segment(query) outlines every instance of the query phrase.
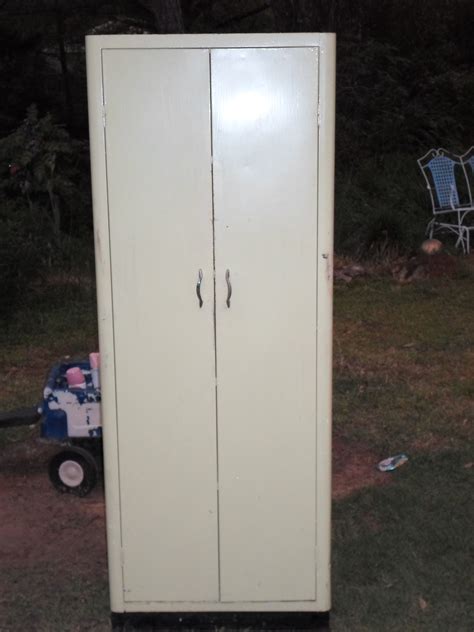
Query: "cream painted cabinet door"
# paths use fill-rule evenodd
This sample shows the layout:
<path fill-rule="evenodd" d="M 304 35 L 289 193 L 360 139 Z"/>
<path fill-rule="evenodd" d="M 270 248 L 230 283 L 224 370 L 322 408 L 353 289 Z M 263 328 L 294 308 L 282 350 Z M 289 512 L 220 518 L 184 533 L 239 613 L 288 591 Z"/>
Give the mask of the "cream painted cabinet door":
<path fill-rule="evenodd" d="M 124 593 L 124 601 L 214 601 L 218 599 L 218 557 L 216 467 L 216 429 L 210 100 L 209 54 L 207 50 L 106 49 L 103 53 L 103 74 L 113 305 Z M 200 269 L 203 274 L 201 289 L 203 304 L 200 309 L 196 289 Z"/>
<path fill-rule="evenodd" d="M 221 597 L 223 601 L 298 601 L 315 599 L 316 495 L 316 360 L 318 112 L 318 52 L 316 48 L 212 50 L 211 58 L 215 223 L 219 481 Z M 230 308 L 226 302 L 231 288 Z"/>

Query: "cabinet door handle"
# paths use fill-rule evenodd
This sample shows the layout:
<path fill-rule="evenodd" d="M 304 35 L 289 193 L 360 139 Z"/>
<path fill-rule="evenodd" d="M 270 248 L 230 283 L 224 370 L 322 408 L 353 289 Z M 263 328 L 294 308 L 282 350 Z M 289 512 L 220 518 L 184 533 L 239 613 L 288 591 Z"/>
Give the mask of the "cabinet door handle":
<path fill-rule="evenodd" d="M 230 301 L 232 294 L 232 286 L 230 280 L 230 271 L 231 270 L 227 269 L 225 275 L 225 277 L 227 285 L 227 290 L 228 290 L 226 303 L 228 308 L 230 308 Z"/>
<path fill-rule="evenodd" d="M 201 295 L 201 285 L 203 277 L 203 274 L 202 269 L 199 269 L 198 274 L 198 280 L 196 286 L 196 292 L 199 302 L 199 307 L 202 308 L 203 302 Z"/>

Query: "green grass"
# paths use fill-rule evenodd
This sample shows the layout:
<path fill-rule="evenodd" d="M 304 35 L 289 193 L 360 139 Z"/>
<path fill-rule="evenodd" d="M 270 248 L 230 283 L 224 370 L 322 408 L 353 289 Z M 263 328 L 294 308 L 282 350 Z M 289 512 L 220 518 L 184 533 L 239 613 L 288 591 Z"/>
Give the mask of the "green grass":
<path fill-rule="evenodd" d="M 394 479 L 391 486 L 372 488 L 335 504 L 333 519 L 333 581 L 334 603 L 332 620 L 334 632 L 393 631 L 467 632 L 474 629 L 474 611 L 472 607 L 474 584 L 470 561 L 474 552 L 472 489 L 473 469 L 465 467 L 473 455 L 460 452 L 447 452 L 438 454 L 418 456 L 402 468 L 388 475 Z"/>
<path fill-rule="evenodd" d="M 446 279 L 399 287 L 387 280 L 336 287 L 335 297 L 334 362 L 334 424 L 337 431 L 349 438 L 366 442 L 382 452 L 431 449 L 433 444 L 461 448 L 472 433 L 473 404 L 474 358 L 474 329 L 472 325 L 474 310 L 474 282 L 468 278 L 451 281 Z"/>
<path fill-rule="evenodd" d="M 8 321 L 0 321 L 0 411 L 6 411 L 19 407 L 33 406 L 38 403 L 46 377 L 52 365 L 65 356 L 78 357 L 87 357 L 89 352 L 98 349 L 95 295 L 87 278 L 84 283 L 85 289 L 78 285 L 49 285 L 36 291 L 25 298 L 23 305 L 10 315 Z M 21 439 L 29 430 L 19 428 L 0 432 L 0 443 Z"/>
<path fill-rule="evenodd" d="M 474 310 L 474 282 L 468 276 L 455 280 L 440 280 L 399 287 L 387 279 L 335 287 L 334 377 L 334 431 L 352 443 L 355 452 L 362 445 L 381 457 L 403 451 L 409 454 L 409 462 L 397 471 L 386 474 L 391 485 L 366 489 L 351 497 L 334 503 L 333 526 L 333 631 L 399 631 L 462 632 L 474 629 L 472 598 L 474 590 L 470 565 L 473 553 L 472 464 L 474 460 L 473 437 L 474 329 L 472 325 Z"/>
<path fill-rule="evenodd" d="M 409 462 L 397 471 L 386 475 L 391 485 L 369 488 L 334 503 L 333 542 L 333 632 L 421 630 L 462 632 L 474 629 L 470 606 L 474 592 L 469 565 L 469 548 L 472 544 L 472 482 L 474 454 L 468 450 L 472 442 L 474 363 L 474 284 L 470 274 L 456 280 L 438 280 L 400 287 L 388 280 L 372 280 L 335 287 L 334 374 L 334 431 L 354 448 L 374 452 L 374 459 L 401 451 L 408 452 Z M 9 326 L 0 331 L 0 409 L 36 403 L 48 368 L 63 355 L 82 356 L 97 347 L 94 295 L 91 291 L 53 287 L 35 295 L 16 313 Z M 0 606 L 13 623 L 11 629 L 54 630 L 107 630 L 108 602 L 103 577 L 85 577 L 69 567 L 51 591 L 48 567 L 39 567 L 25 577 L 20 567 L 9 579 L 15 586 L 16 600 Z M 17 442 L 37 430 L 13 429 L 0 433 L 0 443 Z"/>

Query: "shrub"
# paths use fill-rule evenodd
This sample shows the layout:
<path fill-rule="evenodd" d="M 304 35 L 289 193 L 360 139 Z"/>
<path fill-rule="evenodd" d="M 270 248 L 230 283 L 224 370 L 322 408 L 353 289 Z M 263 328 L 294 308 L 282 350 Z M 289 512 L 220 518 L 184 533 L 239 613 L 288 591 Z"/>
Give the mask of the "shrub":
<path fill-rule="evenodd" d="M 384 258 L 389 255 L 396 255 L 416 249 L 422 240 L 426 226 L 430 218 L 429 203 L 414 155 L 392 154 L 379 158 L 366 158 L 352 164 L 350 169 L 338 171 L 336 178 L 336 202 L 335 247 L 337 252 L 350 254 L 360 258 Z"/>
<path fill-rule="evenodd" d="M 77 241 L 87 237 L 90 242 L 92 216 L 91 212 L 88 156 L 86 143 L 72 139 L 63 126 L 55 123 L 49 114 L 40 117 L 34 104 L 28 109 L 27 116 L 17 129 L 0 141 L 0 168 L 4 176 L 0 181 L 0 250 L 2 254 L 0 265 L 0 299 L 4 313 L 13 303 L 13 296 L 18 297 L 38 275 L 55 265 L 69 265 L 71 258 L 71 248 L 77 250 Z"/>
<path fill-rule="evenodd" d="M 7 177 L 2 181 L 0 196 L 23 202 L 34 216 L 37 230 L 41 230 L 48 246 L 60 251 L 64 234 L 77 234 L 77 224 L 91 224 L 87 150 L 87 143 L 72 139 L 62 125 L 54 123 L 50 114 L 39 118 L 36 106 L 32 105 L 28 110 L 26 117 L 19 127 L 6 137 L 0 140 L 0 162 Z"/>
<path fill-rule="evenodd" d="M 44 267 L 43 262 L 42 239 L 35 229 L 34 221 L 29 216 L 29 210 L 23 205 L 16 202 L 1 200 L 0 208 L 0 317 L 4 317 L 12 310 L 23 293 L 27 292 L 33 280 L 37 278 Z"/>

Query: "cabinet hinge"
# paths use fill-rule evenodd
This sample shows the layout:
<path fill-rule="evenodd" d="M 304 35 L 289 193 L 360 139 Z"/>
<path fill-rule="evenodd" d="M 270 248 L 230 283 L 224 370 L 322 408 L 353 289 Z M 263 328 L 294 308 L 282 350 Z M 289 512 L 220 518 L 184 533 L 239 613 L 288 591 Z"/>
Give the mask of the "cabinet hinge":
<path fill-rule="evenodd" d="M 105 129 L 106 125 L 106 109 L 105 105 L 106 104 L 102 105 L 102 120 L 103 126 Z"/>
<path fill-rule="evenodd" d="M 321 112 L 320 108 L 321 106 L 320 101 L 318 101 L 317 114 L 317 123 L 319 128 L 321 124 Z"/>

